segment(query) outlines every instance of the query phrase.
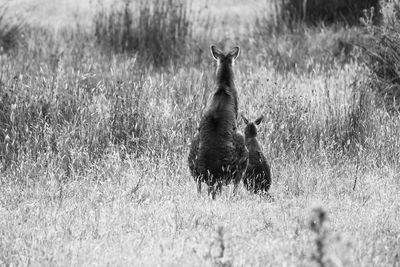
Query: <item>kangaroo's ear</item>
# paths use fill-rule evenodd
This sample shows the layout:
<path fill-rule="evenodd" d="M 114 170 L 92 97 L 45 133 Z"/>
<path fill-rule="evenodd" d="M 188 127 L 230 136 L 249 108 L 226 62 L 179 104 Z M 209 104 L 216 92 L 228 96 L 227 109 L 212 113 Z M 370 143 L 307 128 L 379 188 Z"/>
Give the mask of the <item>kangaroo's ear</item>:
<path fill-rule="evenodd" d="M 246 125 L 249 123 L 248 119 L 243 115 L 241 115 L 241 116 L 243 120 Z"/>
<path fill-rule="evenodd" d="M 210 47 L 211 53 L 214 59 L 217 60 L 222 57 L 224 56 L 223 52 L 214 45 L 211 45 Z"/>
<path fill-rule="evenodd" d="M 228 54 L 228 56 L 230 56 L 233 60 L 237 60 L 236 59 L 239 55 L 240 50 L 239 46 L 236 46 L 232 48 Z"/>
<path fill-rule="evenodd" d="M 261 116 L 254 121 L 255 124 L 258 125 L 261 123 L 264 118 L 263 114 L 262 116 Z"/>

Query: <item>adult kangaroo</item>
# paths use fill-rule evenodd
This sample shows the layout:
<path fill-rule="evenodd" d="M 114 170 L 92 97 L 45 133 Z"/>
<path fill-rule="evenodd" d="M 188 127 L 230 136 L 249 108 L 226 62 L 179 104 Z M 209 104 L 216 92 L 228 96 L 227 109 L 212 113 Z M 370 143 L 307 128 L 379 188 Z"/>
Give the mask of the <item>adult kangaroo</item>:
<path fill-rule="evenodd" d="M 217 61 L 216 80 L 216 90 L 210 96 L 206 110 L 201 120 L 199 129 L 192 141 L 188 159 L 189 166 L 191 173 L 197 184 L 197 191 L 201 194 L 201 182 L 207 183 L 208 189 L 208 193 L 214 200 L 216 191 L 221 192 L 223 184 L 228 185 L 232 180 L 234 183 L 234 191 L 235 193 L 240 182 L 247 167 L 248 161 L 248 153 L 243 136 L 237 132 L 238 104 L 238 97 L 234 82 L 233 65 L 239 54 L 239 47 L 234 47 L 226 55 L 214 45 L 210 45 L 212 57 Z"/>

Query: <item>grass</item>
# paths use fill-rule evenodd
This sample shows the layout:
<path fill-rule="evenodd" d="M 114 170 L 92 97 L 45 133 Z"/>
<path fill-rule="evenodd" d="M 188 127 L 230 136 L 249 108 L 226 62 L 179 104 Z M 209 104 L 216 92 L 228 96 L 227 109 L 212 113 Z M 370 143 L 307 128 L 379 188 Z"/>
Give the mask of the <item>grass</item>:
<path fill-rule="evenodd" d="M 22 34 L 23 22 L 17 17 L 13 17 L 9 16 L 8 5 L 0 3 L 0 52 L 2 53 L 6 52 L 11 49 L 18 45 L 19 42 L 22 38 Z"/>
<path fill-rule="evenodd" d="M 293 26 L 293 24 L 302 21 L 308 24 L 312 24 L 316 25 L 320 23 L 329 24 L 342 23 L 348 25 L 356 25 L 360 23 L 360 19 L 363 15 L 364 10 L 368 10 L 372 8 L 375 15 L 374 19 L 374 23 L 379 22 L 380 10 L 380 0 L 369 0 L 365 1 L 361 0 L 346 1 L 342 0 L 331 0 L 327 1 L 311 0 L 295 1 L 297 0 L 280 0 L 282 7 L 280 10 L 280 18 Z"/>
<path fill-rule="evenodd" d="M 368 57 L 366 62 L 369 67 L 376 77 L 376 80 L 374 86 L 376 93 L 386 109 L 392 112 L 398 112 L 400 109 L 400 87 L 400 73 L 398 67 L 400 59 L 400 50 L 397 44 L 399 43 L 399 33 L 400 1 L 390 1 L 383 7 L 385 7 L 382 12 L 383 16 L 383 23 L 378 26 L 373 26 L 368 16 L 363 20 L 370 34 L 367 42 L 364 42 L 361 46 L 366 50 Z"/>
<path fill-rule="evenodd" d="M 197 199 L 192 181 L 188 177 L 184 162 L 177 160 L 178 169 L 172 170 L 166 163 L 161 166 L 140 158 L 122 164 L 116 156 L 110 156 L 99 170 L 93 169 L 86 176 L 61 187 L 51 175 L 35 184 L 30 178 L 31 185 L 2 185 L 2 223 L 2 259 L 4 263 L 43 265 L 117 265 L 122 264 L 147 265 L 212 265 L 219 248 L 215 241 L 219 225 L 224 228 L 225 259 L 236 265 L 309 265 L 312 257 L 314 237 L 310 234 L 307 224 L 309 208 L 317 201 L 324 206 L 329 215 L 329 230 L 334 236 L 328 248 L 329 257 L 348 265 L 394 264 L 398 242 L 398 209 L 396 205 L 398 188 L 392 186 L 397 183 L 398 175 L 393 170 L 369 171 L 361 180 L 361 184 L 356 192 L 351 192 L 350 170 L 346 173 L 339 167 L 320 168 L 311 172 L 312 165 L 302 164 L 277 176 L 271 193 L 275 199 L 267 201 L 241 191 L 236 199 L 226 193 L 216 201 L 210 201 L 204 196 Z M 295 190 L 302 190 L 296 197 Z"/>
<path fill-rule="evenodd" d="M 187 49 L 185 43 L 190 41 L 191 37 L 191 25 L 188 17 L 190 16 L 186 2 L 181 1 L 163 0 L 158 0 L 150 4 L 146 3 L 132 4 L 126 1 L 123 7 L 109 10 L 104 8 L 95 16 L 94 23 L 96 41 L 107 51 L 130 53 L 134 54 L 142 61 L 149 62 L 156 67 L 164 66 L 170 63 L 174 63 L 184 56 Z"/>
<path fill-rule="evenodd" d="M 240 100 L 240 111 L 253 118 L 265 114 L 265 122 L 259 126 L 259 139 L 272 168 L 272 184 L 269 198 L 261 198 L 251 194 L 241 187 L 237 196 L 232 196 L 232 188 L 224 189 L 222 195 L 212 202 L 205 194 L 198 196 L 186 162 L 189 143 L 194 134 L 208 96 L 212 92 L 214 66 L 206 44 L 199 62 L 184 59 L 178 64 L 158 70 L 138 64 L 135 58 L 123 53 L 105 53 L 96 44 L 88 27 L 62 28 L 56 31 L 42 25 L 26 30 L 26 45 L 0 57 L 1 78 L 0 93 L 2 104 L 0 142 L 0 265 L 61 266 L 65 265 L 216 266 L 309 266 L 318 263 L 348 266 L 397 266 L 399 258 L 399 180 L 400 120 L 377 106 L 371 85 L 371 71 L 357 59 L 357 51 L 353 51 L 354 59 L 344 62 L 332 54 L 328 65 L 322 60 L 315 60 L 319 52 L 306 53 L 307 67 L 281 68 L 272 60 L 276 57 L 267 54 L 266 36 L 240 34 L 234 42 L 241 45 L 242 52 L 236 64 L 236 79 Z M 309 222 L 315 206 L 321 207 L 326 215 L 322 232 L 314 231 Z M 284 52 L 298 48 L 288 36 L 271 36 L 271 42 Z M 328 40 L 330 29 L 308 30 L 302 40 Z M 229 45 L 227 33 L 209 41 Z M 279 46 L 279 38 L 288 38 L 286 50 Z M 226 25 L 218 24 L 212 29 L 219 34 Z M 350 34 L 343 29 L 335 38 Z M 322 240 L 323 248 L 318 251 L 318 240 Z M 245 28 L 247 21 L 237 27 Z"/>

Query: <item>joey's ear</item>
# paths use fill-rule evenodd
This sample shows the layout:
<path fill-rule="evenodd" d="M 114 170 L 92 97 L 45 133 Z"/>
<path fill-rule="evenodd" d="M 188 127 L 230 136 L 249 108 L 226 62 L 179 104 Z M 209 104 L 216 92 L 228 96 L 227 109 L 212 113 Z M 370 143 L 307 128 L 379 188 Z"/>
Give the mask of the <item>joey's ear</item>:
<path fill-rule="evenodd" d="M 249 123 L 248 119 L 243 115 L 241 115 L 241 116 L 243 120 L 246 125 Z"/>
<path fill-rule="evenodd" d="M 237 60 L 236 59 L 239 55 L 240 50 L 239 46 L 236 46 L 232 48 L 228 54 L 233 60 Z"/>
<path fill-rule="evenodd" d="M 261 116 L 254 121 L 255 124 L 258 125 L 261 123 L 264 118 L 263 114 L 262 116 Z"/>
<path fill-rule="evenodd" d="M 224 56 L 223 52 L 214 45 L 211 45 L 210 47 L 211 53 L 214 59 L 217 60 L 222 57 Z"/>

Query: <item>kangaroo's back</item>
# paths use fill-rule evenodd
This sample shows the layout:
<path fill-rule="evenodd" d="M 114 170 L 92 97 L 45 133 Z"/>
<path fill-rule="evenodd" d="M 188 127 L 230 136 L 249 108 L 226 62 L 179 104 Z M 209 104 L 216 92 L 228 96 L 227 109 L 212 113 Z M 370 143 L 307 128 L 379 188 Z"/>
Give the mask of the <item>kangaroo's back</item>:
<path fill-rule="evenodd" d="M 214 46 L 211 46 L 211 51 L 214 58 L 217 62 L 216 81 L 216 89 L 210 96 L 206 110 L 201 120 L 199 129 L 197 145 L 196 156 L 191 165 L 189 157 L 189 166 L 193 166 L 194 171 L 190 170 L 202 181 L 211 186 L 216 183 L 220 184 L 225 180 L 227 176 L 238 169 L 236 162 L 242 155 L 238 155 L 238 151 L 246 151 L 243 138 L 243 144 L 238 144 L 237 129 L 238 97 L 234 82 L 233 65 L 234 61 L 239 53 L 239 48 L 235 47 L 226 55 Z M 244 157 L 247 165 L 247 154 L 242 156 Z M 242 145 L 244 150 L 236 149 Z"/>

